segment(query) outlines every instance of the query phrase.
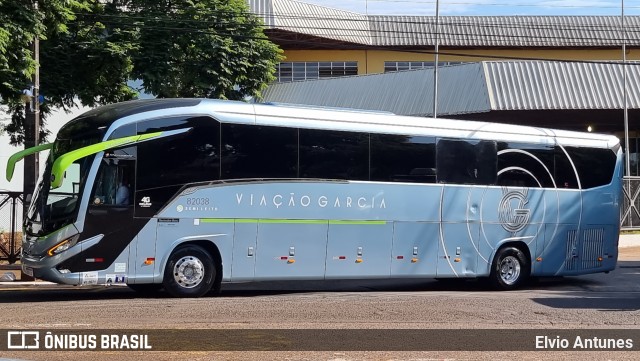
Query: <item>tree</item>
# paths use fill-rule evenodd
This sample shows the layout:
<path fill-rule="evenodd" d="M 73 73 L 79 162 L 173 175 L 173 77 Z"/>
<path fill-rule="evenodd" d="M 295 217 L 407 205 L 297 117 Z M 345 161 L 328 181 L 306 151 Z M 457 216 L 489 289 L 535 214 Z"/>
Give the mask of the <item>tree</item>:
<path fill-rule="evenodd" d="M 146 91 L 158 97 L 199 97 L 241 99 L 247 96 L 259 97 L 261 91 L 274 77 L 275 66 L 280 59 L 280 49 L 265 38 L 259 19 L 250 12 L 244 0 L 116 0 L 109 1 L 89 0 L 41 0 L 39 11 L 34 12 L 30 2 L 22 0 L 0 0 L 0 103 L 8 107 L 12 120 L 6 129 L 11 136 L 13 145 L 24 142 L 24 104 L 18 99 L 21 91 L 29 86 L 35 66 L 29 46 L 36 35 L 40 38 L 40 90 L 46 99 L 41 108 L 42 130 L 47 115 L 52 108 L 68 108 L 74 106 L 76 101 L 88 106 L 116 102 L 135 98 L 137 92 L 126 85 L 128 80 L 141 79 Z"/>
<path fill-rule="evenodd" d="M 277 46 L 267 40 L 258 18 L 250 13 L 246 0 L 132 0 L 130 4 L 130 19 L 135 19 L 140 27 L 137 48 L 134 54 L 134 76 L 142 80 L 145 90 L 159 97 L 196 97 L 242 99 L 247 96 L 259 97 L 262 89 L 274 79 L 275 66 L 280 59 L 280 51 Z"/>
<path fill-rule="evenodd" d="M 48 133 L 45 127 L 47 116 L 53 108 L 68 108 L 74 106 L 77 98 L 82 105 L 90 106 L 135 98 L 136 92 L 125 85 L 132 71 L 132 61 L 125 44 L 120 43 L 118 33 L 109 32 L 104 24 L 96 20 L 95 15 L 106 15 L 114 7 L 95 0 L 48 0 L 39 2 L 38 11 L 34 10 L 33 3 L 19 0 L 0 0 L 0 91 L 1 103 L 6 105 L 12 121 L 5 129 L 11 136 L 11 144 L 24 143 L 25 105 L 19 98 L 22 91 L 31 85 L 31 77 L 35 68 L 31 46 L 35 37 L 40 38 L 40 90 L 47 100 L 41 107 L 41 130 L 40 139 L 44 141 Z M 8 39 L 2 34 L 12 34 Z"/>

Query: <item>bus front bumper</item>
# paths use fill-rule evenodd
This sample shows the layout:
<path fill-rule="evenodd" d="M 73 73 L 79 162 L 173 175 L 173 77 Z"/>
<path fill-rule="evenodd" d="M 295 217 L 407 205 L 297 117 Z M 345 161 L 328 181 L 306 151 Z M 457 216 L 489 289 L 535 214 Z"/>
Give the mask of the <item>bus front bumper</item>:
<path fill-rule="evenodd" d="M 72 285 L 81 285 L 81 273 L 72 273 L 67 270 L 58 269 L 59 265 L 70 258 L 75 256 L 81 252 L 95 245 L 103 238 L 102 234 L 90 238 L 79 242 L 75 245 L 67 250 L 52 256 L 38 256 L 26 254 L 23 250 L 21 259 L 22 267 L 22 272 L 28 276 L 56 283 Z"/>

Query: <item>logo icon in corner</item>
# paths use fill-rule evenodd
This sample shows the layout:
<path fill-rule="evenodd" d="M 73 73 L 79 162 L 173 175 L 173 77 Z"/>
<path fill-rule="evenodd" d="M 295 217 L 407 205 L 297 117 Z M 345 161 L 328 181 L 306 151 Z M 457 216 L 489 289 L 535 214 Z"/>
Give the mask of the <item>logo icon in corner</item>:
<path fill-rule="evenodd" d="M 139 203 L 139 206 L 142 207 L 147 208 L 151 206 L 152 204 L 149 196 L 144 196 Z"/>
<path fill-rule="evenodd" d="M 503 187 L 503 196 L 498 207 L 498 213 L 501 224 L 504 229 L 514 234 L 526 227 L 529 222 L 531 214 L 531 210 L 529 208 L 525 208 L 528 202 L 527 196 L 528 194 L 528 189 L 518 190 L 509 190 Z"/>
<path fill-rule="evenodd" d="M 7 349 L 39 349 L 40 345 L 40 338 L 39 331 L 7 331 Z"/>
<path fill-rule="evenodd" d="M 184 206 L 182 205 L 177 205 L 176 209 L 178 213 L 179 212 L 182 212 L 184 210 Z"/>

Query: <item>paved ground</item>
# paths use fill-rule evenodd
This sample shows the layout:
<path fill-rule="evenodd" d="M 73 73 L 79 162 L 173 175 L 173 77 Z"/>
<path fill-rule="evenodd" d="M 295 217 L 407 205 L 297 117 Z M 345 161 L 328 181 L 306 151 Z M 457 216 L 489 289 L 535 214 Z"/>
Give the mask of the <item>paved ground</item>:
<path fill-rule="evenodd" d="M 172 299 L 163 294 L 150 298 L 144 298 L 124 287 L 72 287 L 36 284 L 0 285 L 0 308 L 3 312 L 0 329 L 50 328 L 55 329 L 246 329 L 490 329 L 593 329 L 610 328 L 626 330 L 640 330 L 640 247 L 622 242 L 618 268 L 609 274 L 601 274 L 545 280 L 519 291 L 511 292 L 486 292 L 477 282 L 393 281 L 284 282 L 232 285 L 226 286 L 221 296 L 196 299 Z M 233 360 L 341 360 L 470 359 L 557 359 L 578 360 L 639 359 L 638 353 L 626 352 L 376 352 L 355 351 L 325 352 L 281 352 L 202 352 L 6 352 L 0 356 L 31 360 L 165 360 L 183 359 L 194 360 L 226 359 Z"/>

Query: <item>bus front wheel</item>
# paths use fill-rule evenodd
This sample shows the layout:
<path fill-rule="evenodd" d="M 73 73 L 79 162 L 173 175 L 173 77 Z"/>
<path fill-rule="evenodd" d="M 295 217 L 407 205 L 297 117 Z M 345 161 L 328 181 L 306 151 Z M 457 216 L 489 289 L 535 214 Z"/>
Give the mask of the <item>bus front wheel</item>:
<path fill-rule="evenodd" d="M 497 253 L 494 259 L 489 279 L 490 283 L 495 289 L 502 290 L 512 290 L 521 286 L 526 280 L 529 274 L 529 267 L 527 259 L 522 251 L 515 247 L 506 247 L 500 249 Z"/>
<path fill-rule="evenodd" d="M 216 278 L 216 272 L 213 259 L 209 253 L 201 247 L 196 245 L 187 245 L 178 248 L 171 254 L 165 268 L 163 284 L 166 291 L 175 297 L 201 297 L 211 290 Z"/>

